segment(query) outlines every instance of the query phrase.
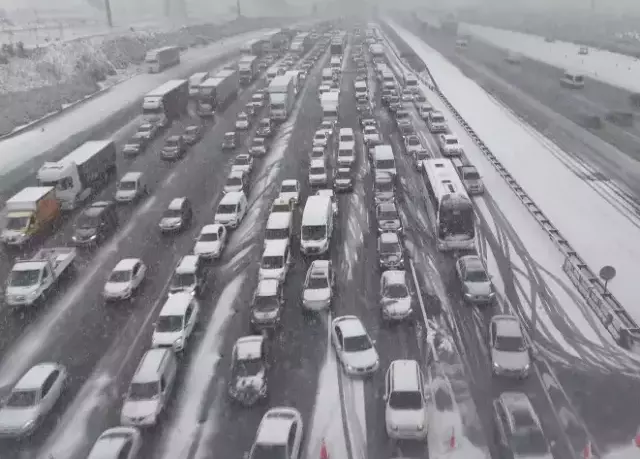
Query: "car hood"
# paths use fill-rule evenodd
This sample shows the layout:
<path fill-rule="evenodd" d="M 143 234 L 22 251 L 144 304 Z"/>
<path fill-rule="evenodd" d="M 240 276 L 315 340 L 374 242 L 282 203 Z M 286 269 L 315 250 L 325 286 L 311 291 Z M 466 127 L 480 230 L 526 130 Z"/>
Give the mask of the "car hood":
<path fill-rule="evenodd" d="M 233 220 L 237 218 L 237 215 L 234 213 L 228 213 L 230 214 L 224 213 L 216 213 L 214 219 L 217 222 L 227 222 Z"/>
<path fill-rule="evenodd" d="M 262 371 L 257 374 L 258 375 L 242 377 L 237 377 L 234 381 L 233 385 L 236 390 L 240 391 L 251 388 L 256 389 L 260 389 L 264 385 L 265 379 Z"/>
<path fill-rule="evenodd" d="M 214 241 L 200 242 L 201 241 L 195 243 L 194 250 L 194 254 L 199 254 L 216 253 L 220 251 L 221 247 L 220 241 Z"/>
<path fill-rule="evenodd" d="M 407 298 L 383 298 L 382 302 L 384 309 L 390 313 L 400 314 L 405 313 L 411 309 L 411 300 L 408 296 Z"/>
<path fill-rule="evenodd" d="M 487 296 L 492 292 L 491 283 L 489 282 L 465 282 L 465 287 L 468 293 L 474 295 Z"/>
<path fill-rule="evenodd" d="M 8 285 L 6 288 L 6 294 L 13 296 L 28 296 L 36 292 L 38 288 L 38 285 L 33 285 L 21 287 Z"/>
<path fill-rule="evenodd" d="M 157 414 L 160 406 L 158 398 L 151 400 L 139 400 L 133 401 L 129 400 L 125 402 L 122 408 L 121 416 L 128 419 L 146 417 Z"/>
<path fill-rule="evenodd" d="M 502 369 L 511 370 L 520 370 L 529 364 L 529 355 L 527 351 L 517 352 L 506 352 L 494 349 L 492 349 L 492 358 L 493 362 L 498 364 Z"/>
<path fill-rule="evenodd" d="M 317 301 L 325 301 L 329 299 L 332 291 L 328 288 L 324 288 L 322 289 L 305 289 L 303 293 L 303 300 L 312 302 Z"/>
<path fill-rule="evenodd" d="M 178 339 L 183 337 L 183 330 L 178 331 L 162 332 L 154 331 L 152 337 L 152 342 L 154 346 L 171 346 Z"/>
<path fill-rule="evenodd" d="M 37 408 L 33 407 L 27 408 L 4 408 L 0 410 L 0 431 L 17 431 L 22 430 L 27 423 L 36 419 L 38 412 Z"/>
<path fill-rule="evenodd" d="M 250 166 L 248 165 L 233 165 L 232 167 L 232 171 L 246 172 L 247 174 L 250 170 Z"/>
<path fill-rule="evenodd" d="M 343 354 L 343 358 L 346 364 L 356 368 L 364 368 L 373 365 L 378 361 L 378 357 L 377 353 L 373 347 L 364 351 L 352 352 L 347 352 Z"/>

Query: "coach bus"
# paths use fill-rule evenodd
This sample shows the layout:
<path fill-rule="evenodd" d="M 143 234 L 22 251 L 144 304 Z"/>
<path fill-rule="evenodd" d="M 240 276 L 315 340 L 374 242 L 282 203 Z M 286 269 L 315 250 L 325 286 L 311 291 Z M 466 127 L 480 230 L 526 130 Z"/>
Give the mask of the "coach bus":
<path fill-rule="evenodd" d="M 435 229 L 437 236 L 437 246 L 439 251 L 466 250 L 475 250 L 475 218 L 472 203 L 450 159 L 428 159 L 423 162 L 423 167 L 427 180 L 427 188 L 434 205 L 436 214 Z"/>

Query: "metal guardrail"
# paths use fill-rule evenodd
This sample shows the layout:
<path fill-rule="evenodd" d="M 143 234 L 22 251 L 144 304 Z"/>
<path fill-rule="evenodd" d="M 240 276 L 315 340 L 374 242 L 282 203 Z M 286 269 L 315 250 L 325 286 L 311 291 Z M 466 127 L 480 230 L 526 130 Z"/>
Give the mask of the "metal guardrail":
<path fill-rule="evenodd" d="M 479 149 L 490 162 L 546 233 L 554 244 L 565 257 L 562 269 L 584 299 L 590 308 L 616 342 L 625 349 L 640 353 L 640 327 L 623 307 L 613 294 L 606 289 L 604 284 L 597 274 L 593 272 L 561 233 L 544 213 L 529 196 L 526 192 L 464 119 L 439 88 L 435 79 L 428 67 L 428 63 L 424 62 L 427 67 L 426 71 L 428 78 L 419 73 L 417 77 L 434 92 L 451 112 Z M 382 23 L 398 40 L 402 40 L 387 22 Z M 394 47 L 389 46 L 404 66 L 411 67 L 407 62 L 395 53 Z"/>

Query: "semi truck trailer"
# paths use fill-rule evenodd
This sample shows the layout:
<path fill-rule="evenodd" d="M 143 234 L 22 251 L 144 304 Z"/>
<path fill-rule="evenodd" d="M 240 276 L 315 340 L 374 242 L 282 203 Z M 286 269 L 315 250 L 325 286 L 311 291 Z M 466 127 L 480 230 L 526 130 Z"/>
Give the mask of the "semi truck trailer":
<path fill-rule="evenodd" d="M 189 84 L 187 79 L 182 80 L 171 80 L 148 93 L 144 96 L 142 110 L 145 121 L 163 127 L 170 125 L 173 120 L 178 119 L 187 112 L 189 96 Z"/>
<path fill-rule="evenodd" d="M 293 78 L 290 76 L 283 75 L 275 77 L 268 87 L 268 91 L 270 100 L 270 107 L 271 119 L 275 121 L 285 121 L 290 115 L 293 109 L 295 97 L 295 90 Z"/>
<path fill-rule="evenodd" d="M 236 97 L 239 87 L 239 71 L 231 69 L 226 69 L 220 71 L 213 77 L 206 81 L 201 85 L 196 108 L 197 114 L 202 117 L 209 117 L 214 116 L 215 112 L 225 106 Z"/>

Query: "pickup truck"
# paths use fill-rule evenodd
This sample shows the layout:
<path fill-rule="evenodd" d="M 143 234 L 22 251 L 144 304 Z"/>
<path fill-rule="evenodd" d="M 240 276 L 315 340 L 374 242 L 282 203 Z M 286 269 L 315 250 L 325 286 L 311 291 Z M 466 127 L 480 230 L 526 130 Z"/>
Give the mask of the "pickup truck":
<path fill-rule="evenodd" d="M 41 249 L 30 259 L 21 259 L 16 261 L 10 273 L 5 290 L 5 301 L 8 306 L 33 306 L 43 301 L 54 291 L 60 278 L 73 270 L 73 265 L 76 255 L 76 248 L 61 248 Z"/>

